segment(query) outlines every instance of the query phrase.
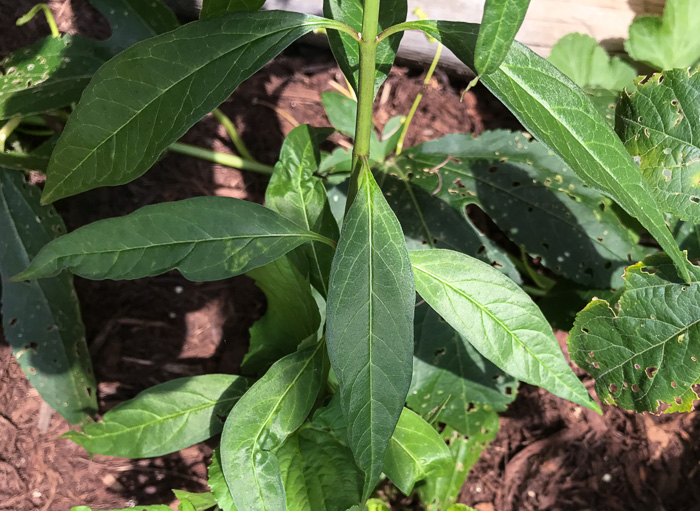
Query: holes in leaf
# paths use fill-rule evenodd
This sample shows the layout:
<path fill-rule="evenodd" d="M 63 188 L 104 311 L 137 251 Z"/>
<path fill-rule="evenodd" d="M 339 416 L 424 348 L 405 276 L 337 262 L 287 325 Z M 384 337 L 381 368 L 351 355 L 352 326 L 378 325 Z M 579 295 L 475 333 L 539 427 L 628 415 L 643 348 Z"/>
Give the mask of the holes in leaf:
<path fill-rule="evenodd" d="M 518 187 L 522 184 L 519 182 L 513 182 L 512 185 L 514 187 Z"/>
<path fill-rule="evenodd" d="M 691 202 L 695 204 L 700 204 L 700 197 L 696 196 L 691 196 L 690 199 Z"/>
<path fill-rule="evenodd" d="M 511 387 L 505 387 L 504 390 L 505 394 L 509 396 L 513 394 L 513 388 Z"/>
<path fill-rule="evenodd" d="M 534 210 L 534 208 L 532 207 L 528 207 L 527 210 L 529 212 L 533 212 Z"/>
<path fill-rule="evenodd" d="M 542 247 L 547 250 L 551 249 L 550 248 L 549 244 L 545 243 L 542 243 Z"/>
<path fill-rule="evenodd" d="M 613 383 L 612 382 L 609 386 L 609 390 L 611 393 L 615 393 L 619 391 L 618 386 Z"/>
<path fill-rule="evenodd" d="M 18 318 L 12 318 L 9 322 L 9 326 L 12 327 L 16 326 L 16 325 L 18 322 Z"/>
<path fill-rule="evenodd" d="M 467 404 L 466 408 L 466 412 L 469 413 L 475 411 L 477 408 L 475 404 L 471 402 Z"/>
<path fill-rule="evenodd" d="M 641 270 L 642 272 L 647 274 L 652 275 L 656 274 L 657 272 L 656 268 L 650 267 L 646 266 L 648 267 L 643 267 Z"/>
<path fill-rule="evenodd" d="M 647 377 L 651 379 L 653 379 L 658 369 L 657 367 L 649 366 L 651 367 L 647 367 L 645 371 Z"/>
<path fill-rule="evenodd" d="M 503 265 L 500 263 L 496 261 L 492 261 L 491 266 L 497 269 L 503 268 Z"/>
<path fill-rule="evenodd" d="M 671 105 L 676 106 L 678 105 L 678 99 L 674 98 L 675 99 L 671 100 Z"/>
<path fill-rule="evenodd" d="M 455 185 L 459 188 L 465 188 L 465 185 L 462 183 L 461 178 L 457 178 L 454 182 Z"/>
<path fill-rule="evenodd" d="M 32 80 L 27 80 L 26 85 L 27 88 L 30 88 L 32 85 Z"/>
<path fill-rule="evenodd" d="M 482 245 L 477 249 L 476 254 L 479 255 L 480 255 L 485 252 L 486 248 L 486 246 L 484 245 Z"/>
<path fill-rule="evenodd" d="M 86 387 L 85 390 L 88 397 L 92 397 L 92 391 L 91 387 Z"/>
<path fill-rule="evenodd" d="M 581 330 L 584 334 L 588 334 L 589 332 L 589 330 L 585 328 L 582 328 Z"/>
<path fill-rule="evenodd" d="M 605 270 L 606 269 L 610 269 L 612 267 L 612 263 L 611 261 L 607 261 L 604 265 Z"/>
<path fill-rule="evenodd" d="M 498 171 L 498 167 L 495 165 L 494 165 L 490 167 L 489 170 L 490 173 L 496 173 Z"/>
<path fill-rule="evenodd" d="M 445 354 L 446 350 L 443 346 L 442 348 L 435 349 L 434 355 L 435 357 L 439 357 Z"/>

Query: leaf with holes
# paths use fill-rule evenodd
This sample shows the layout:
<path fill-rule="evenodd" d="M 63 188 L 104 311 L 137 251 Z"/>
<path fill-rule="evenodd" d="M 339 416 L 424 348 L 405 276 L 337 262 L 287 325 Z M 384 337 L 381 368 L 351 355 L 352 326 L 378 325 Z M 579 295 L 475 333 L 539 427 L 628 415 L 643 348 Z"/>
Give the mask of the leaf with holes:
<path fill-rule="evenodd" d="M 486 0 L 481 24 L 475 50 L 475 68 L 480 75 L 490 73 L 498 69 L 505 58 L 523 22 L 531 0 Z"/>
<path fill-rule="evenodd" d="M 693 400 L 698 399 L 700 379 L 700 268 L 691 265 L 692 283 L 688 284 L 678 278 L 668 257 L 661 253 L 628 268 L 625 277 L 626 286 L 615 312 L 606 301 L 595 300 L 579 313 L 569 338 L 571 358 L 581 367 L 590 372 L 596 378 L 596 391 L 602 400 L 638 412 L 648 411 L 671 412 L 692 410 Z"/>
<path fill-rule="evenodd" d="M 266 0 L 203 0 L 201 10 L 200 19 L 223 16 L 230 13 L 245 11 L 255 11 L 260 9 L 264 4 Z"/>

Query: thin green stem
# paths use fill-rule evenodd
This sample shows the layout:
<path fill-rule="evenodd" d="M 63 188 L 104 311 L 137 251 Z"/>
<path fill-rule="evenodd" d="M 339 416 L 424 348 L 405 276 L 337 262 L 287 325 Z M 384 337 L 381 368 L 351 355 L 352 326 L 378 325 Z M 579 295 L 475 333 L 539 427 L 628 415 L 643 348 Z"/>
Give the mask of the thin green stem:
<path fill-rule="evenodd" d="M 5 147 L 6 141 L 12 133 L 19 125 L 21 121 L 21 116 L 17 115 L 9 119 L 0 130 L 0 152 L 5 152 Z"/>
<path fill-rule="evenodd" d="M 231 119 L 219 109 L 217 108 L 212 111 L 213 116 L 223 125 L 240 156 L 251 161 L 257 161 L 250 153 L 244 143 Z"/>
<path fill-rule="evenodd" d="M 397 24 L 392 26 L 388 28 L 378 35 L 377 40 L 378 43 L 391 36 L 397 33 L 408 30 L 415 29 L 421 29 L 421 24 L 422 20 L 417 20 L 415 21 L 410 21 Z"/>
<path fill-rule="evenodd" d="M 361 41 L 360 35 L 353 29 L 349 26 L 341 22 L 334 20 L 323 20 L 322 27 L 328 29 L 333 29 L 345 33 L 349 35 L 358 42 L 362 42 Z"/>
<path fill-rule="evenodd" d="M 234 168 L 242 170 L 246 170 L 270 176 L 275 168 L 258 162 L 245 159 L 238 156 L 218 152 L 208 149 L 179 142 L 175 142 L 169 148 L 169 150 L 178 153 Z"/>
<path fill-rule="evenodd" d="M 21 26 L 30 21 L 39 11 L 43 11 L 44 15 L 52 33 L 52 37 L 56 38 L 60 38 L 60 33 L 52 13 L 47 3 L 39 3 L 32 8 L 29 12 L 17 20 L 16 25 Z"/>

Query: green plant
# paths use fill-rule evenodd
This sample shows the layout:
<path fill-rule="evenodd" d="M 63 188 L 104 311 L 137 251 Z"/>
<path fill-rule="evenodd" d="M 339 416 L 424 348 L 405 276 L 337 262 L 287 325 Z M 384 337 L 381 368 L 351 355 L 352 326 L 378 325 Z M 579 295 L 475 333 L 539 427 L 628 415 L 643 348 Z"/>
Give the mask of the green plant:
<path fill-rule="evenodd" d="M 327 156 L 318 146 L 332 131 L 303 125 L 289 133 L 270 179 L 265 207 L 236 199 L 203 197 L 145 207 L 130 215 L 96 222 L 49 242 L 14 281 L 54 278 L 64 270 L 92 279 L 129 279 L 157 275 L 176 268 L 189 280 L 215 280 L 248 273 L 268 295 L 269 311 L 253 328 L 243 376 L 205 375 L 163 383 L 106 413 L 103 420 L 65 434 L 91 452 L 132 457 L 158 456 L 223 433 L 209 471 L 210 494 L 177 493 L 182 509 L 358 509 L 368 501 L 383 473 L 406 495 L 414 489 L 429 509 L 449 509 L 478 454 L 497 432 L 498 415 L 514 398 L 518 379 L 600 412 L 600 408 L 567 364 L 547 320 L 530 295 L 555 302 L 543 308 L 549 317 L 559 317 L 557 293 L 574 297 L 574 305 L 587 302 L 593 289 L 613 296 L 624 283 L 619 316 L 596 301 L 579 315 L 572 342 L 574 359 L 619 365 L 597 376 L 615 399 L 640 391 L 642 378 L 662 377 L 669 384 L 634 408 L 673 398 L 679 409 L 688 409 L 695 375 L 693 364 L 674 365 L 698 338 L 698 270 L 687 261 L 666 221 L 658 190 L 636 166 L 627 149 L 585 93 L 549 63 L 513 40 L 529 2 L 520 0 L 488 0 L 483 25 L 425 20 L 406 22 L 406 0 L 325 0 L 326 19 L 281 11 L 258 12 L 263 2 L 208 0 L 202 19 L 134 45 L 100 67 L 83 93 L 51 155 L 42 200 L 47 203 L 100 186 L 119 185 L 138 178 L 199 119 L 217 107 L 242 82 L 299 37 L 315 29 L 326 28 L 333 53 L 358 99 L 327 93 L 323 101 L 334 127 L 355 139 L 352 154 L 338 150 Z M 495 131 L 476 138 L 459 134 L 396 151 L 409 122 L 394 119 L 379 138 L 372 124 L 373 99 L 392 65 L 402 33 L 410 29 L 422 30 L 480 73 L 479 79 L 514 113 L 537 142 L 522 134 Z M 481 209 L 521 251 L 515 254 L 481 233 L 466 207 Z M 634 290 L 652 286 L 684 297 L 683 316 L 655 297 L 638 298 Z M 643 333 L 674 341 L 674 361 L 644 336 L 630 340 L 630 331 L 640 332 L 627 318 L 656 325 Z M 629 268 L 624 282 L 618 274 L 656 249 L 638 244 L 648 232 L 665 251 Z M 638 357 L 645 357 L 642 373 L 628 370 Z M 536 256 L 546 272 L 532 267 Z M 606 359 L 609 345 L 619 349 Z"/>

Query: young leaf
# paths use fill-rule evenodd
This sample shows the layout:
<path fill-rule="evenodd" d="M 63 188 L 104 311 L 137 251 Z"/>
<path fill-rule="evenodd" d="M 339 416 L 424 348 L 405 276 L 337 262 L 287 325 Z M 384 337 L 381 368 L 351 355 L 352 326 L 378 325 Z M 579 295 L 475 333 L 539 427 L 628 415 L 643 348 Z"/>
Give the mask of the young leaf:
<path fill-rule="evenodd" d="M 200 17 L 202 19 L 223 16 L 230 13 L 245 11 L 258 11 L 264 4 L 266 0 L 203 0 Z"/>
<path fill-rule="evenodd" d="M 629 152 L 640 167 L 642 173 L 648 182 L 662 210 L 672 213 L 683 220 L 700 223 L 700 100 L 700 68 L 693 71 L 677 69 L 654 75 L 646 83 L 638 83 L 635 90 L 623 94 L 618 109 L 616 119 L 616 130 Z"/>
<path fill-rule="evenodd" d="M 173 490 L 176 498 L 181 501 L 187 501 L 191 504 L 195 511 L 205 511 L 217 506 L 217 501 L 212 493 L 192 493 L 187 491 Z"/>
<path fill-rule="evenodd" d="M 529 296 L 510 280 L 492 267 L 466 255 L 446 250 L 411 251 L 411 255 L 417 291 L 440 316 L 472 344 L 481 354 L 513 377 L 545 389 L 556 395 L 597 411 L 599 407 L 589 395 L 584 386 L 568 366 L 549 325 Z"/>
<path fill-rule="evenodd" d="M 487 74 L 497 70 L 505 58 L 524 20 L 530 0 L 486 0 L 481 24 L 475 50 L 475 67 L 479 75 Z"/>
<path fill-rule="evenodd" d="M 690 278 L 687 262 L 667 228 L 651 191 L 622 144 L 583 91 L 546 61 L 516 41 L 498 71 L 482 77 L 482 81 L 518 118 L 529 131 L 557 153 L 589 186 L 599 189 L 616 201 L 645 227 L 674 261 L 681 277 L 686 280 Z M 473 65 L 473 50 L 478 27 L 470 24 L 450 22 L 419 21 L 411 23 L 413 27 L 422 29 L 439 40 L 469 66 Z"/>
<path fill-rule="evenodd" d="M 667 0 L 662 18 L 655 16 L 643 16 L 634 20 L 629 30 L 629 40 L 625 41 L 625 48 L 628 54 L 634 59 L 645 63 L 658 70 L 669 70 L 675 68 L 684 68 L 694 65 L 700 58 L 700 39 L 698 35 L 700 28 L 700 15 L 696 0 Z"/>
<path fill-rule="evenodd" d="M 222 197 L 199 197 L 173 202 L 146 206 L 129 215 L 95 222 L 57 239 L 45 246 L 26 270 L 14 278 L 20 280 L 50 277 L 67 268 L 75 274 L 92 279 L 132 279 L 161 274 L 172 269 L 178 269 L 187 279 L 199 281 L 217 280 L 240 274 L 271 262 L 304 243 L 313 240 L 326 240 L 321 236 L 299 228 L 276 213 L 257 204 L 237 199 Z"/>
<path fill-rule="evenodd" d="M 384 462 L 384 470 L 388 477 L 404 494 L 408 496 L 416 483 L 430 477 L 450 476 L 452 456 L 447 446 L 437 431 L 417 414 L 408 409 L 404 408 L 395 430 L 388 445 Z"/>
<path fill-rule="evenodd" d="M 243 360 L 241 367 L 244 373 L 261 373 L 280 358 L 296 351 L 300 343 L 309 337 L 316 335 L 321 322 L 321 318 L 308 281 L 298 271 L 287 256 L 250 271 L 247 275 L 255 280 L 257 286 L 265 293 L 267 300 L 267 312 L 250 329 L 250 348 Z"/>
<path fill-rule="evenodd" d="M 328 31 L 328 37 L 331 48 L 337 62 L 353 89 L 358 92 L 360 62 L 358 42 L 349 35 L 336 31 Z M 363 0 L 324 0 L 323 5 L 324 16 L 344 23 L 360 33 L 362 32 L 363 16 Z M 403 34 L 400 32 L 378 43 L 376 50 L 376 67 L 374 89 L 375 96 L 380 87 L 386 79 L 393 65 Z M 407 14 L 407 0 L 383 0 L 379 11 L 378 32 L 405 21 Z"/>
<path fill-rule="evenodd" d="M 240 13 L 230 16 L 193 22 L 170 32 L 135 45 L 114 58 L 96 73 L 59 139 L 50 164 L 43 200 L 49 202 L 97 187 L 124 184 L 142 175 L 160 156 L 165 149 L 179 138 L 197 121 L 226 99 L 235 88 L 296 39 L 327 22 L 320 18 L 282 11 Z"/>
<path fill-rule="evenodd" d="M 596 391 L 602 400 L 637 412 L 650 411 L 666 412 L 691 411 L 694 400 L 698 399 L 696 384 L 700 384 L 700 268 L 691 265 L 692 283 L 687 285 L 675 275 L 671 261 L 664 254 L 656 254 L 627 269 L 625 277 L 626 286 L 618 305 L 618 311 L 613 311 L 605 301 L 595 300 L 579 313 L 569 339 L 572 359 L 596 378 Z"/>
<path fill-rule="evenodd" d="M 134 398 L 118 405 L 104 415 L 103 421 L 86 425 L 82 432 L 68 431 L 63 436 L 82 446 L 91 453 L 132 458 L 154 457 L 177 451 L 205 440 L 219 433 L 223 427 L 222 418 L 226 416 L 248 387 L 243 377 L 219 374 L 210 374 L 172 380 L 152 387 L 140 393 Z"/>
<path fill-rule="evenodd" d="M 313 175 L 318 169 L 320 159 L 319 144 L 331 134 L 331 130 L 314 128 L 307 125 L 303 125 L 292 130 L 286 138 L 281 150 L 279 161 L 276 165 L 265 195 L 266 205 L 304 229 L 318 233 L 337 242 L 339 235 L 338 226 L 331 212 L 325 188 L 322 181 Z M 301 247 L 309 263 L 311 282 L 325 299 L 327 295 L 328 280 L 334 252 L 332 248 L 324 245 L 311 244 Z"/>
<path fill-rule="evenodd" d="M 234 408 L 225 424 L 221 442 L 221 458 L 224 475 L 235 504 L 240 509 L 258 509 L 285 510 L 285 495 L 278 460 L 274 452 L 306 419 L 315 401 L 322 382 L 325 343 L 321 342 L 314 347 L 307 348 L 285 357 L 275 363 L 265 375 L 253 385 Z"/>
<path fill-rule="evenodd" d="M 208 469 L 208 484 L 214 496 L 221 511 L 237 511 L 227 484 L 225 480 L 221 463 L 221 459 L 220 448 L 216 448 L 213 452 L 210 465 Z"/>
<path fill-rule="evenodd" d="M 366 474 L 363 498 L 367 498 L 379 480 L 387 445 L 402 411 L 411 378 L 411 361 L 413 349 L 413 321 L 415 294 L 409 259 L 400 225 L 385 200 L 369 169 L 365 167 L 361 172 L 357 196 L 346 216 L 332 268 L 327 310 L 327 331 L 329 356 L 338 381 L 343 413 L 348 425 L 348 440 L 358 465 Z"/>
<path fill-rule="evenodd" d="M 40 190 L 26 183 L 21 173 L 0 168 L 0 276 L 2 280 L 2 313 L 4 336 L 12 348 L 12 353 L 44 400 L 70 422 L 75 424 L 88 422 L 97 411 L 96 392 L 97 387 L 87 347 L 84 328 L 71 276 L 66 274 L 38 282 L 10 282 L 10 277 L 23 269 L 42 247 L 66 229 L 53 207 L 42 207 L 39 203 Z"/>

